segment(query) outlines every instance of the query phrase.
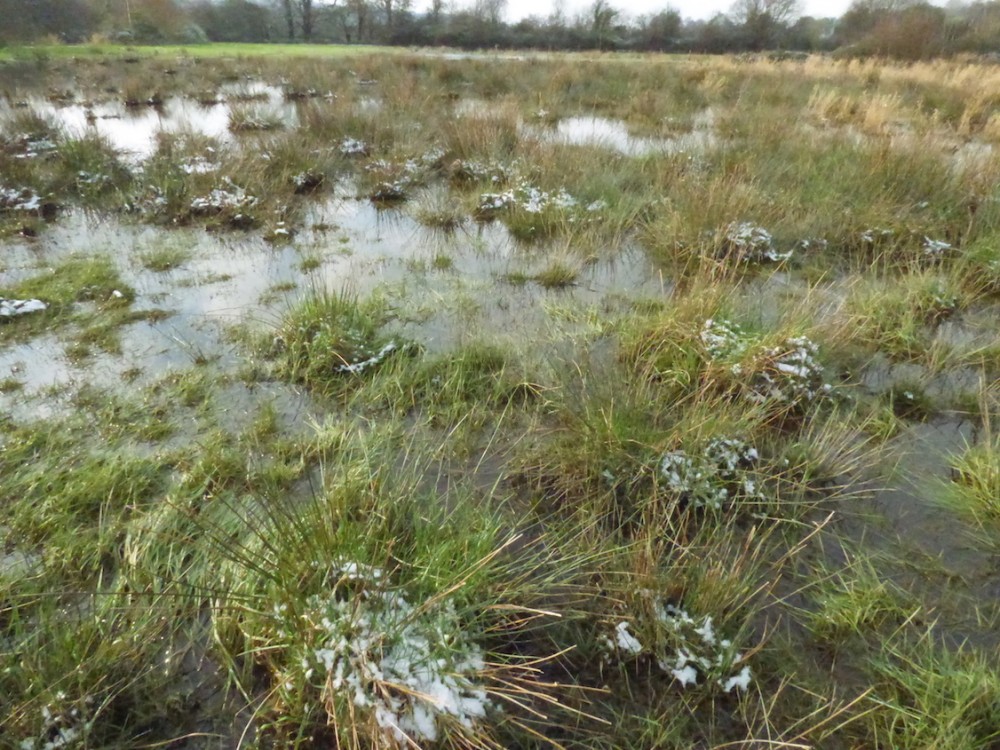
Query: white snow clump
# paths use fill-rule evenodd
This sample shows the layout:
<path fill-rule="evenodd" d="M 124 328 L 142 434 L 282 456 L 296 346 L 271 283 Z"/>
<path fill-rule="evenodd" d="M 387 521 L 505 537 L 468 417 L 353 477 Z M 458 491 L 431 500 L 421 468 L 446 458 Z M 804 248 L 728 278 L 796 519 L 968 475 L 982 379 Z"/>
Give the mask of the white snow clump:
<path fill-rule="evenodd" d="M 615 656 L 632 658 L 644 655 L 652 656 L 660 669 L 674 678 L 682 688 L 704 684 L 714 684 L 728 694 L 734 690 L 745 691 L 750 685 L 752 674 L 743 654 L 737 651 L 731 640 L 719 637 L 715 630 L 711 616 L 693 617 L 685 610 L 654 597 L 652 602 L 653 620 L 649 625 L 657 634 L 654 641 L 664 644 L 659 648 L 644 645 L 630 630 L 632 623 L 628 620 L 621 620 L 615 624 L 613 634 L 604 636 L 601 640 L 606 660 Z"/>
<path fill-rule="evenodd" d="M 451 599 L 413 604 L 401 591 L 391 589 L 383 570 L 352 561 L 341 561 L 332 571 L 335 584 L 329 593 L 310 597 L 300 618 L 291 618 L 285 608 L 275 607 L 275 616 L 284 619 L 282 632 L 291 633 L 302 646 L 299 656 L 306 680 L 321 691 L 327 707 L 340 701 L 345 712 L 364 712 L 391 744 L 401 748 L 438 740 L 441 721 L 471 733 L 492 706 L 480 677 L 485 668 L 484 652 L 467 636 Z"/>

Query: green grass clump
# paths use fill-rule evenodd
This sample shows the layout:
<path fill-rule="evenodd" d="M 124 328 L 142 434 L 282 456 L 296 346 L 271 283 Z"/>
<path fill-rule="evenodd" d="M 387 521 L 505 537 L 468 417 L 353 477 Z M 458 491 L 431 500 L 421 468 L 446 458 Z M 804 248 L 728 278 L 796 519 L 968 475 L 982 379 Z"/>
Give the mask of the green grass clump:
<path fill-rule="evenodd" d="M 62 173 L 59 178 L 61 191 L 78 194 L 85 205 L 110 205 L 117 208 L 129 190 L 132 180 L 131 172 L 122 164 L 116 151 L 109 142 L 95 134 L 64 141 L 59 146 L 60 169 Z"/>
<path fill-rule="evenodd" d="M 444 355 L 412 358 L 376 377 L 367 391 L 359 396 L 376 404 L 385 402 L 399 412 L 419 416 L 435 426 L 450 426 L 462 423 L 468 428 L 493 425 L 496 413 L 505 414 L 512 408 L 532 402 L 538 395 L 539 386 L 529 378 L 524 365 L 513 353 L 497 345 L 475 342 Z"/>
<path fill-rule="evenodd" d="M 78 435 L 67 434 L 56 425 L 40 424 L 11 431 L 0 456 L 0 475 L 3 479 L 0 503 L 5 507 L 8 526 L 28 547 L 40 551 L 46 567 L 86 581 L 101 575 L 104 566 L 111 563 L 117 555 L 117 547 L 127 519 L 153 501 L 163 485 L 163 466 L 155 459 L 133 455 L 119 442 L 91 446 L 82 442 Z"/>
<path fill-rule="evenodd" d="M 10 325 L 10 340 L 25 340 L 44 331 L 70 329 L 66 348 L 67 356 L 74 361 L 83 361 L 92 355 L 95 349 L 112 354 L 122 354 L 120 335 L 123 327 L 136 322 L 161 320 L 169 315 L 160 309 L 132 310 L 134 290 L 123 281 L 115 265 L 109 257 L 97 255 L 88 257 L 73 257 L 62 261 L 45 272 L 18 283 L 9 291 L 0 289 L 0 295 L 27 299 L 36 298 L 48 305 L 45 310 L 15 318 Z"/>
<path fill-rule="evenodd" d="M 942 501 L 948 506 L 971 518 L 985 534 L 987 539 L 993 540 L 1000 527 L 1000 443 L 988 433 L 982 441 L 967 447 L 965 451 L 952 459 L 952 482 L 942 488 Z"/>
<path fill-rule="evenodd" d="M 935 643 L 932 634 L 928 634 L 916 643 L 887 647 L 884 655 L 873 664 L 875 687 L 872 699 L 877 705 L 870 715 L 871 741 L 878 746 L 888 744 L 902 750 L 933 747 L 985 750 L 994 746 L 1000 734 L 1000 680 L 993 660 L 967 649 L 950 650 Z"/>
<path fill-rule="evenodd" d="M 805 612 L 807 625 L 816 637 L 829 643 L 835 648 L 851 648 L 852 638 L 865 638 L 882 639 L 901 625 L 916 612 L 913 600 L 890 581 L 882 580 L 872 560 L 857 559 L 845 570 L 837 571 L 820 583 L 814 595 L 815 608 Z"/>
<path fill-rule="evenodd" d="M 178 597 L 128 596 L 110 589 L 90 598 L 43 589 L 40 582 L 10 588 L 0 579 L 0 601 L 4 601 L 4 647 L 0 652 L 0 705 L 4 710 L 0 730 L 9 746 L 39 750 L 60 741 L 64 746 L 115 747 L 141 745 L 144 736 L 194 732 L 200 720 L 217 721 L 200 715 L 198 692 L 187 679 L 183 653 L 204 652 L 202 645 L 193 646 L 175 620 Z M 225 691 L 225 676 L 205 663 L 204 679 L 218 690 Z"/>
<path fill-rule="evenodd" d="M 940 355 L 933 344 L 934 330 L 939 323 L 957 313 L 967 304 L 967 297 L 952 277 L 933 271 L 925 271 L 904 276 L 856 283 L 850 288 L 842 335 L 850 337 L 851 346 L 856 347 L 861 342 L 896 359 L 933 359 L 935 352 Z"/>
<path fill-rule="evenodd" d="M 320 292 L 313 292 L 284 316 L 275 336 L 280 374 L 293 381 L 305 384 L 322 392 L 329 392 L 375 368 L 404 345 L 389 338 L 381 331 L 389 319 L 389 312 L 383 303 L 376 299 L 361 301 L 345 293 Z"/>
<path fill-rule="evenodd" d="M 95 302 L 103 305 L 128 304 L 127 300 L 133 296 L 133 291 L 124 284 L 112 260 L 106 256 L 71 257 L 48 269 L 43 273 L 19 283 L 10 290 L 10 296 L 39 298 L 58 310 L 67 308 L 77 302 Z M 115 294 L 119 290 L 121 296 Z"/>
<path fill-rule="evenodd" d="M 304 738 L 352 747 L 393 747 L 408 743 L 457 742 L 469 747 L 492 747 L 500 731 L 524 735 L 524 722 L 535 723 L 520 709 L 537 701 L 557 711 L 546 684 L 528 666 L 543 663 L 547 655 L 530 653 L 547 615 L 535 609 L 548 582 L 566 584 L 574 578 L 560 562 L 550 571 L 542 546 L 517 543 L 501 513 L 482 513 L 471 496 L 454 496 L 448 504 L 419 484 L 423 471 L 405 461 L 390 472 L 392 458 L 382 453 L 394 443 L 385 433 L 347 442 L 349 452 L 327 467 L 323 486 L 310 498 L 293 503 L 279 497 L 250 505 L 225 507 L 203 522 L 224 563 L 223 575 L 234 583 L 218 601 L 215 616 L 220 639 L 236 662 L 245 664 L 239 679 L 250 680 L 255 662 L 272 685 L 263 711 L 267 733 L 282 741 Z M 243 532 L 231 534 L 231 513 Z M 430 690 L 440 691 L 441 702 L 431 701 Z M 506 553 L 510 544 L 517 544 L 517 554 Z M 404 455 L 420 455 L 411 446 Z"/>
<path fill-rule="evenodd" d="M 160 273 L 170 271 L 182 265 L 191 259 L 192 255 L 190 250 L 178 244 L 164 244 L 145 251 L 141 253 L 140 258 L 144 267 L 152 271 Z"/>

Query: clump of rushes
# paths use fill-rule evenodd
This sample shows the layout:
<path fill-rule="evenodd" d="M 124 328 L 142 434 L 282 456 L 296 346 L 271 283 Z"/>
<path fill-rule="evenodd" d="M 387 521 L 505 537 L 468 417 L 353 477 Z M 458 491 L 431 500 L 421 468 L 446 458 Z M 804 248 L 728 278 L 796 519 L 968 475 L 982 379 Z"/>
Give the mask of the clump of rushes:
<path fill-rule="evenodd" d="M 982 441 L 970 446 L 952 461 L 952 483 L 943 489 L 943 499 L 945 503 L 972 518 L 988 538 L 995 540 L 997 531 L 1000 527 L 1000 440 L 988 433 Z"/>
<path fill-rule="evenodd" d="M 61 137 L 60 129 L 53 120 L 30 108 L 26 109 L 9 110 L 0 122 L 0 171 L 8 185 L 15 184 L 35 185 L 47 164 L 58 158 L 59 144 Z"/>
<path fill-rule="evenodd" d="M 414 218 L 423 225 L 447 231 L 453 231 L 459 228 L 466 220 L 462 207 L 446 189 L 432 187 L 426 190 L 422 191 L 415 203 L 413 210 Z"/>
<path fill-rule="evenodd" d="M 66 140 L 60 145 L 61 190 L 77 194 L 86 204 L 99 205 L 103 202 L 120 202 L 120 196 L 129 189 L 132 178 L 131 173 L 121 162 L 115 150 L 107 140 L 97 135 L 88 135 L 77 139 Z"/>
<path fill-rule="evenodd" d="M 523 365 L 511 352 L 499 346 L 485 343 L 471 343 L 443 355 L 415 358 L 410 365 L 388 373 L 376 383 L 377 393 L 399 412 L 408 413 L 416 411 L 432 425 L 452 425 L 462 421 L 475 425 L 488 424 L 495 409 L 505 413 L 508 407 L 532 401 L 541 388 L 527 377 Z"/>
<path fill-rule="evenodd" d="M 827 572 L 812 592 L 814 606 L 803 612 L 805 621 L 811 632 L 819 639 L 835 647 L 850 647 L 856 638 L 884 639 L 915 613 L 918 608 L 916 601 L 892 582 L 882 579 L 872 560 L 865 558 L 854 558 L 847 569 Z"/>
<path fill-rule="evenodd" d="M 235 228 L 246 228 L 252 226 L 256 221 L 252 212 L 258 203 L 258 198 L 228 179 L 224 179 L 221 185 L 202 195 L 197 196 L 190 201 L 188 212 L 191 216 L 202 217 L 213 217 L 216 222 Z"/>
<path fill-rule="evenodd" d="M 749 222 L 733 222 L 718 232 L 716 240 L 719 246 L 720 259 L 737 263 L 757 263 L 766 261 L 777 262 L 788 260 L 793 255 L 791 251 L 780 252 L 775 248 L 773 236 L 764 228 Z"/>
<path fill-rule="evenodd" d="M 929 269 L 899 276 L 859 279 L 849 284 L 847 297 L 840 320 L 833 318 L 831 322 L 831 336 L 835 338 L 844 337 L 842 345 L 846 352 L 854 348 L 856 356 L 858 344 L 862 342 L 894 359 L 931 359 L 937 350 L 933 345 L 934 333 L 938 324 L 955 314 L 967 304 L 968 294 L 964 292 L 955 274 Z"/>
<path fill-rule="evenodd" d="M 345 292 L 316 291 L 286 314 L 275 335 L 273 347 L 277 354 L 280 373 L 291 380 L 305 384 L 320 391 L 331 391 L 354 376 L 364 376 L 408 346 L 401 340 L 387 337 L 382 331 L 390 316 L 385 304 L 377 298 L 361 301 Z"/>
<path fill-rule="evenodd" d="M 770 339 L 717 315 L 704 320 L 696 334 L 695 320 L 668 320 L 626 344 L 626 357 L 631 358 L 651 377 L 662 379 L 666 373 L 688 389 L 696 385 L 722 395 L 740 400 L 747 406 L 756 406 L 772 418 L 802 412 L 811 404 L 825 400 L 833 394 L 833 386 L 827 382 L 816 344 L 804 335 Z"/>
<path fill-rule="evenodd" d="M 948 747 L 984 750 L 993 747 L 1000 736 L 1000 680 L 994 659 L 965 648 L 950 649 L 940 645 L 933 629 L 929 629 L 914 643 L 890 643 L 872 664 L 873 680 L 876 687 L 872 697 L 876 705 L 866 720 L 870 732 L 869 743 L 877 747 L 890 745 L 901 750 L 915 750 L 932 747 Z"/>
<path fill-rule="evenodd" d="M 575 284 L 581 272 L 579 260 L 564 255 L 560 257 L 553 257 L 548 260 L 545 266 L 531 277 L 535 282 L 548 289 L 557 289 L 569 287 Z"/>
<path fill-rule="evenodd" d="M 283 129 L 286 123 L 281 112 L 268 105 L 252 103 L 235 105 L 230 107 L 228 128 L 235 133 L 240 133 L 256 131 L 270 131 Z"/>
<path fill-rule="evenodd" d="M 377 205 L 386 206 L 398 203 L 408 199 L 415 188 L 425 183 L 440 168 L 444 152 L 438 148 L 432 148 L 418 156 L 397 161 L 393 161 L 382 159 L 374 160 L 365 165 L 364 176 L 367 186 L 367 197 Z"/>
<path fill-rule="evenodd" d="M 242 532 L 230 536 L 231 523 L 206 530 L 219 546 L 228 587 L 215 602 L 214 617 L 222 645 L 247 663 L 237 675 L 251 683 L 255 664 L 272 686 L 258 712 L 277 741 L 307 738 L 313 742 L 352 748 L 458 747 L 497 748 L 501 734 L 527 737 L 532 706 L 558 712 L 558 705 L 539 669 L 551 654 L 527 654 L 532 640 L 525 628 L 539 629 L 548 616 L 536 606 L 550 579 L 574 580 L 567 566 L 543 574 L 538 564 L 550 562 L 540 546 L 521 541 L 515 554 L 506 553 L 517 537 L 505 541 L 501 518 L 475 510 L 471 497 L 452 497 L 450 503 L 419 489 L 420 472 L 385 455 L 387 435 L 381 433 L 353 446 L 327 469 L 325 488 L 311 500 L 265 502 L 246 514 Z"/>

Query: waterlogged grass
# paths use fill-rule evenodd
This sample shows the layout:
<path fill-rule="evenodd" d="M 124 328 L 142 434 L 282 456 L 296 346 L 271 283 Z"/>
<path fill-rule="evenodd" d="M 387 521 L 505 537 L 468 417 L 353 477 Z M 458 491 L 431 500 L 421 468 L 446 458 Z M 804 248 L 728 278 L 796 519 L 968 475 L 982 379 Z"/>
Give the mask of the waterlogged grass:
<path fill-rule="evenodd" d="M 375 299 L 362 301 L 344 292 L 317 291 L 311 294 L 300 304 L 289 311 L 270 344 L 280 374 L 290 379 L 321 391 L 330 392 L 345 383 L 349 383 L 382 365 L 384 361 L 400 354 L 406 345 L 391 338 L 382 330 L 391 315 L 384 303 Z"/>
<path fill-rule="evenodd" d="M 134 747 L 196 742 L 247 747 L 461 748 L 994 747 L 997 737 L 995 570 L 997 449 L 989 427 L 996 412 L 999 170 L 988 135 L 987 68 L 974 62 L 927 62 L 903 68 L 868 62 L 545 56 L 526 61 L 373 54 L 361 48 L 213 45 L 198 48 L 6 48 L 12 99 L 30 102 L 0 117 L 4 300 L 42 300 L 48 307 L 0 321 L 0 505 L 0 736 L 14 747 Z M 228 117 L 215 132 L 199 119 L 150 137 L 149 157 L 122 150 L 107 123 L 169 117 L 180 100 Z M 573 127 L 598 116 L 630 136 L 621 143 L 578 139 Z M 64 128 L 59 109 L 85 91 L 92 115 L 82 132 Z M 132 233 L 126 254 L 110 254 L 94 222 Z M 50 363 L 40 342 L 51 332 L 65 357 Z M 896 458 L 917 440 L 918 461 Z"/>

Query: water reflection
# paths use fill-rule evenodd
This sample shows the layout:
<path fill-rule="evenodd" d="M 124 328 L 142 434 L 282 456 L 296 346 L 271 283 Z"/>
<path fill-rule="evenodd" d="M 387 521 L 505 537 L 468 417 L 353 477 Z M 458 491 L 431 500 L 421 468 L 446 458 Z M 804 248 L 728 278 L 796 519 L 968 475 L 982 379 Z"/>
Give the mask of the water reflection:
<path fill-rule="evenodd" d="M 221 88 L 219 102 L 200 103 L 186 97 L 170 97 L 158 106 L 128 107 L 117 101 L 94 104 L 75 103 L 63 105 L 40 99 L 30 101 L 28 106 L 44 118 L 53 121 L 67 136 L 77 138 L 95 134 L 104 138 L 128 160 L 137 163 L 152 156 L 156 151 L 158 136 L 162 133 L 192 133 L 215 139 L 224 144 L 233 144 L 236 140 L 229 128 L 234 106 L 252 112 L 256 109 L 289 127 L 298 123 L 296 103 L 286 101 L 280 88 L 256 82 L 246 82 Z M 0 116 L 10 116 L 10 108 L 9 104 L 0 106 Z"/>

